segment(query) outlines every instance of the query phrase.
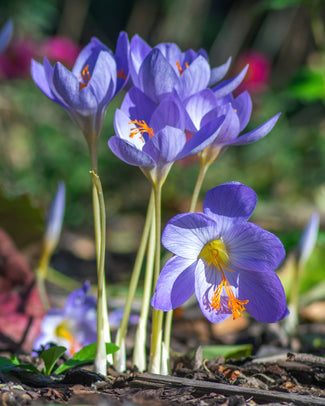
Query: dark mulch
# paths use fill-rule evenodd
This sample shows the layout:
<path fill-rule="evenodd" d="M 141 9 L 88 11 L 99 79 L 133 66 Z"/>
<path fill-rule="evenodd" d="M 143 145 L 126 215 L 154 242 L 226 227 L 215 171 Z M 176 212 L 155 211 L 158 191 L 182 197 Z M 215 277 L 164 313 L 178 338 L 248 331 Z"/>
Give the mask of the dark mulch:
<path fill-rule="evenodd" d="M 225 361 L 222 357 L 211 361 L 205 361 L 199 366 L 195 368 L 195 360 L 190 360 L 185 357 L 176 360 L 172 376 L 153 375 L 129 370 L 121 375 L 110 367 L 106 378 L 82 368 L 68 371 L 65 376 L 55 378 L 32 374 L 21 370 L 13 371 L 9 374 L 0 373 L 0 405 L 38 405 L 43 404 L 122 405 L 130 406 L 135 405 L 161 406 L 166 405 L 197 405 L 204 406 L 213 405 L 236 406 L 261 404 L 266 405 L 325 405 L 325 359 L 314 355 L 290 353 L 265 359 L 252 357 Z"/>

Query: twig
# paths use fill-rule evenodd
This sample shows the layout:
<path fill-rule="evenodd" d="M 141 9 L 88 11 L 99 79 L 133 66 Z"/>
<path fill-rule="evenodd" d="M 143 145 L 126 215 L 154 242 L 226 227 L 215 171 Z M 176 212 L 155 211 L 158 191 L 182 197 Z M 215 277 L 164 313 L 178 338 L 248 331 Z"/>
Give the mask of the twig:
<path fill-rule="evenodd" d="M 318 398 L 308 395 L 302 395 L 290 393 L 283 393 L 274 391 L 251 388 L 235 386 L 231 385 L 212 382 L 202 381 L 170 376 L 164 376 L 146 373 L 135 376 L 135 377 L 129 384 L 133 387 L 153 388 L 162 387 L 190 387 L 201 393 L 210 393 L 212 392 L 230 396 L 235 395 L 243 396 L 247 399 L 253 399 L 258 402 L 290 402 L 296 405 L 302 405 L 315 406 L 320 405 L 324 406 L 324 398 Z"/>

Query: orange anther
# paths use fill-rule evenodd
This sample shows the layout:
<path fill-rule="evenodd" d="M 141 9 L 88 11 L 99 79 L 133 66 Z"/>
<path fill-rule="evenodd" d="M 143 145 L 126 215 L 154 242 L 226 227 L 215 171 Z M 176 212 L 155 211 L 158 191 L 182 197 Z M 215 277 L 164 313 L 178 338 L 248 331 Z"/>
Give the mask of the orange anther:
<path fill-rule="evenodd" d="M 233 319 L 237 319 L 245 309 L 244 305 L 248 303 L 248 300 L 240 300 L 236 298 L 232 290 L 230 285 L 225 276 L 224 271 L 234 272 L 224 264 L 228 262 L 229 258 L 226 245 L 224 243 L 221 239 L 217 239 L 205 245 L 200 254 L 200 257 L 204 259 L 208 265 L 213 265 L 221 272 L 222 276 L 222 281 L 217 287 L 211 299 L 211 307 L 218 311 L 221 307 L 221 295 L 224 288 L 229 300 L 228 301 L 228 309 L 232 310 L 233 315 Z"/>
<path fill-rule="evenodd" d="M 177 67 L 180 75 L 184 72 L 184 70 L 181 66 L 179 61 L 177 61 L 176 64 Z M 186 61 L 185 64 L 185 69 L 188 68 L 189 65 Z"/>
<path fill-rule="evenodd" d="M 123 68 L 122 68 L 118 70 L 117 73 L 117 78 L 121 78 L 125 80 L 127 79 L 126 75 Z"/>
<path fill-rule="evenodd" d="M 83 69 L 81 72 L 81 77 L 79 78 L 85 82 L 79 82 L 79 91 L 80 91 L 85 87 L 87 86 L 91 78 L 89 71 L 89 64 L 87 64 Z"/>
<path fill-rule="evenodd" d="M 132 138 L 137 134 L 141 134 L 139 138 L 144 142 L 143 136 L 142 135 L 143 133 L 147 133 L 151 139 L 154 136 L 153 129 L 149 127 L 145 121 L 143 120 L 141 121 L 135 120 L 131 121 L 130 120 L 129 124 L 135 124 L 137 127 L 131 129 L 129 137 Z"/>

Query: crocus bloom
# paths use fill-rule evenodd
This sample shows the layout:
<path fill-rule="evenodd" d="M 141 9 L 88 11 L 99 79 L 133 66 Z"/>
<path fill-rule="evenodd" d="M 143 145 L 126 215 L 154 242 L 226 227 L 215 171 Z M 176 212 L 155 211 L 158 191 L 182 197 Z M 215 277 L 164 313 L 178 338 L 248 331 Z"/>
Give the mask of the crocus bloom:
<path fill-rule="evenodd" d="M 162 43 L 152 48 L 136 34 L 132 39 L 130 45 L 130 74 L 133 84 L 140 89 L 157 104 L 169 92 L 176 91 L 180 98 L 183 99 L 207 87 L 213 86 L 222 79 L 227 72 L 230 64 L 230 57 L 227 62 L 219 67 L 211 69 L 206 52 L 202 49 L 196 52 L 191 49 L 183 53 L 175 43 Z"/>
<path fill-rule="evenodd" d="M 95 297 L 88 295 L 90 286 L 87 280 L 82 287 L 72 292 L 68 297 L 67 301 L 63 310 L 52 308 L 42 320 L 41 333 L 34 343 L 34 351 L 39 350 L 43 344 L 44 347 L 49 343 L 54 343 L 58 345 L 63 345 L 68 349 L 67 353 L 71 356 L 78 351 L 84 346 L 97 341 L 96 317 L 96 307 L 97 305 Z"/>
<path fill-rule="evenodd" d="M 218 117 L 200 130 L 191 138 L 191 148 L 187 148 L 186 137 L 184 130 L 185 124 L 185 114 L 183 106 L 177 95 L 170 93 L 157 105 L 140 90 L 134 87 L 127 93 L 120 109 L 116 110 L 114 124 L 116 135 L 110 138 L 108 144 L 115 155 L 130 165 L 139 166 L 152 183 L 163 182 L 172 164 L 177 160 L 198 153 L 210 142 L 210 138 L 216 137 L 223 118 Z"/>
<path fill-rule="evenodd" d="M 10 41 L 12 37 L 13 31 L 13 24 L 12 20 L 8 20 L 0 32 L 0 54 L 5 50 Z"/>
<path fill-rule="evenodd" d="M 126 81 L 128 73 L 128 42 L 126 33 L 121 33 L 119 39 L 115 57 L 109 49 L 96 38 L 92 38 L 91 42 L 84 48 L 78 57 L 72 71 L 67 70 L 59 61 L 52 67 L 46 58 L 44 58 L 44 66 L 35 61 L 32 61 L 31 71 L 33 79 L 37 85 L 49 98 L 65 108 L 71 117 L 81 129 L 90 145 L 93 141 L 93 138 L 98 136 L 101 130 L 104 116 L 107 106 Z"/>
<path fill-rule="evenodd" d="M 152 303 L 154 308 L 166 311 L 174 309 L 181 305 L 195 292 L 201 310 L 207 319 L 214 323 L 223 321 L 231 315 L 236 319 L 246 310 L 257 320 L 263 322 L 275 322 L 288 315 L 284 290 L 278 277 L 274 271 L 281 263 L 285 254 L 282 244 L 276 236 L 247 221 L 255 208 L 257 198 L 255 192 L 245 185 L 235 182 L 230 182 L 211 189 L 205 196 L 203 213 L 187 213 L 178 215 L 169 221 L 162 235 L 162 244 L 175 255 L 165 265 L 159 277 Z"/>
<path fill-rule="evenodd" d="M 252 102 L 248 92 L 244 92 L 235 98 L 225 88 L 205 89 L 186 99 L 184 103 L 187 113 L 187 130 L 191 132 L 199 129 L 217 116 L 224 116 L 224 120 L 218 133 L 218 135 L 202 153 L 202 158 L 205 162 L 210 163 L 227 147 L 233 145 L 242 145 L 254 142 L 266 136 L 272 129 L 276 123 L 280 114 L 274 116 L 255 129 L 244 134 L 240 134 L 248 124 L 252 110 Z"/>

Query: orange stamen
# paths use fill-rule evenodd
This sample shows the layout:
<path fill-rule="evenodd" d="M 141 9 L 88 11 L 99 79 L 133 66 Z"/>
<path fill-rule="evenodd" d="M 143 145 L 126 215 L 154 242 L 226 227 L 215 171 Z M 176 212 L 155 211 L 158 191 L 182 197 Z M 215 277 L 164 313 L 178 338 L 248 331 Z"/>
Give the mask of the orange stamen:
<path fill-rule="evenodd" d="M 200 257 L 207 261 L 207 265 L 214 265 L 222 274 L 222 280 L 216 289 L 211 299 L 211 307 L 218 311 L 221 307 L 221 295 L 224 287 L 229 299 L 228 304 L 228 308 L 232 311 L 233 315 L 233 319 L 237 319 L 243 315 L 241 314 L 245 309 L 244 305 L 246 305 L 250 300 L 240 300 L 236 298 L 233 292 L 229 283 L 226 278 L 224 273 L 224 269 L 234 272 L 226 266 L 224 262 L 228 260 L 228 255 L 224 244 L 219 238 L 207 244 L 200 253 Z"/>
<path fill-rule="evenodd" d="M 177 61 L 176 64 L 177 67 L 180 75 L 183 73 L 186 68 L 190 67 L 189 66 L 189 65 L 186 61 L 185 64 L 185 69 L 183 69 L 181 66 L 179 61 Z"/>
<path fill-rule="evenodd" d="M 130 120 L 129 124 L 135 124 L 137 127 L 131 129 L 130 134 L 130 138 L 133 138 L 135 135 L 140 134 L 140 137 L 139 137 L 144 143 L 144 140 L 142 134 L 146 132 L 149 136 L 151 139 L 154 135 L 154 133 L 152 128 L 150 128 L 144 120 L 141 121 L 135 120 L 131 121 Z"/>
<path fill-rule="evenodd" d="M 79 91 L 80 91 L 87 86 L 91 78 L 89 71 L 89 64 L 87 64 L 83 69 L 81 72 L 81 77 L 79 78 L 85 82 L 79 82 Z"/>
<path fill-rule="evenodd" d="M 121 68 L 121 69 L 117 71 L 117 78 L 121 78 L 125 80 L 127 79 L 126 75 L 123 68 Z"/>

